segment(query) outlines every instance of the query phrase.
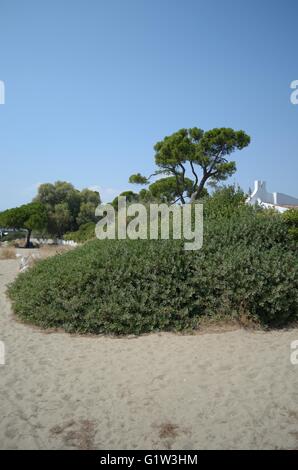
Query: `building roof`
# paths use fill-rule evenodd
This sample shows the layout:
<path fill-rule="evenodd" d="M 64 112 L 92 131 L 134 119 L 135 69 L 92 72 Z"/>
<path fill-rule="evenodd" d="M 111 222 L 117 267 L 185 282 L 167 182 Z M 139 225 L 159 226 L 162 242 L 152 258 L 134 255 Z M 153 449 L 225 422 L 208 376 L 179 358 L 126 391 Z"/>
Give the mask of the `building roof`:
<path fill-rule="evenodd" d="M 264 207 L 273 208 L 282 212 L 292 208 L 298 208 L 298 198 L 286 194 L 275 192 L 271 192 L 267 191 L 266 182 L 257 180 L 254 185 L 254 189 L 251 195 L 247 199 L 246 203 L 253 205 L 258 204 Z"/>

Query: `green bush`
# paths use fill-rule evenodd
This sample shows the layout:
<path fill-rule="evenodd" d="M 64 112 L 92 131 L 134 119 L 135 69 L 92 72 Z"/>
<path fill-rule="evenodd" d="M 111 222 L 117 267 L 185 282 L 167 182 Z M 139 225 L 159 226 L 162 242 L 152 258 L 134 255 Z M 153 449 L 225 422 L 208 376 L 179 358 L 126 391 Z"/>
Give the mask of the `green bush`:
<path fill-rule="evenodd" d="M 230 186 L 223 187 L 216 190 L 214 192 L 211 196 L 204 197 L 202 201 L 204 205 L 204 211 L 206 219 L 219 218 L 228 218 L 234 214 L 235 212 L 244 207 L 246 212 L 253 209 L 243 205 L 245 205 L 246 197 L 244 193 L 239 187 L 230 185 Z"/>
<path fill-rule="evenodd" d="M 284 220 L 288 228 L 289 235 L 290 235 L 292 239 L 298 241 L 298 209 L 291 209 L 287 211 L 283 214 L 283 216 Z"/>
<path fill-rule="evenodd" d="M 69 232 L 63 236 L 65 240 L 70 240 L 74 241 L 78 243 L 82 243 L 95 239 L 95 223 L 91 222 L 90 223 L 84 224 L 80 226 L 79 230 L 78 230 L 74 232 Z"/>
<path fill-rule="evenodd" d="M 15 312 L 24 320 L 45 327 L 62 327 L 68 332 L 126 334 L 138 334 L 153 331 L 184 330 L 197 327 L 202 318 L 220 315 L 229 318 L 236 318 L 244 314 L 266 326 L 281 326 L 298 319 L 298 266 L 297 245 L 289 238 L 286 225 L 279 215 L 255 210 L 241 206 L 227 217 L 208 217 L 204 226 L 204 242 L 202 250 L 186 252 L 183 241 L 152 241 L 138 240 L 92 241 L 73 251 L 38 263 L 34 268 L 19 276 L 9 290 Z"/>

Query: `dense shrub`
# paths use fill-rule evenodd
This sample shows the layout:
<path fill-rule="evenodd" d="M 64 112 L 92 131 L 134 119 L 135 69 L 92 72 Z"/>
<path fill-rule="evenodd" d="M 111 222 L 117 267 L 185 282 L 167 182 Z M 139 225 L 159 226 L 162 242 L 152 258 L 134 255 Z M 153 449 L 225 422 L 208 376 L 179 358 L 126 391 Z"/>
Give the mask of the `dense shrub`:
<path fill-rule="evenodd" d="M 237 186 L 232 185 L 220 188 L 219 188 L 210 196 L 204 197 L 202 201 L 204 205 L 204 212 L 206 219 L 219 218 L 228 218 L 245 205 L 246 196 L 242 190 Z M 250 210 L 246 205 L 245 207 L 246 212 Z"/>
<path fill-rule="evenodd" d="M 99 333 L 128 334 L 164 330 L 182 330 L 196 327 L 202 318 L 219 315 L 236 318 L 243 313 L 264 325 L 277 326 L 296 321 L 298 317 L 298 266 L 297 245 L 289 238 L 286 225 L 280 215 L 262 212 L 241 205 L 227 217 L 208 217 L 204 227 L 204 244 L 201 250 L 188 252 L 184 250 L 183 241 L 92 241 L 69 253 L 40 262 L 33 269 L 18 277 L 9 290 L 15 311 L 22 319 L 44 327 L 61 327 L 68 331 Z"/>
<path fill-rule="evenodd" d="M 289 234 L 294 240 L 298 241 L 298 210 L 296 207 L 285 212 L 283 215 L 284 220 L 288 228 Z"/>
<path fill-rule="evenodd" d="M 69 232 L 63 236 L 65 240 L 70 240 L 74 241 L 78 243 L 82 243 L 95 239 L 95 223 L 91 222 L 87 223 L 80 226 L 79 230 L 73 232 Z"/>

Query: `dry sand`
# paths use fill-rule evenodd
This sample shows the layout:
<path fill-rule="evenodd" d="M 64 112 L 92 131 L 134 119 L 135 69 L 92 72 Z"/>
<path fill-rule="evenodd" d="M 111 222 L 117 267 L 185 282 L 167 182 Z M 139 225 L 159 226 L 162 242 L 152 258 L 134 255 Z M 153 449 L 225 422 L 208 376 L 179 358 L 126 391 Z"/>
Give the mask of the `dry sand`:
<path fill-rule="evenodd" d="M 157 334 L 131 339 L 114 339 L 106 337 L 76 337 L 61 333 L 49 334 L 14 321 L 5 292 L 5 284 L 12 281 L 17 272 L 17 262 L 13 260 L 0 261 L 0 338 L 6 345 L 6 366 L 0 366 L 0 449 L 69 449 L 73 448 L 122 449 L 222 449 L 260 449 L 298 449 L 298 367 L 290 363 L 290 343 L 298 338 L 298 330 L 265 333 L 240 330 L 216 334 L 204 334 L 192 336 L 182 336 L 171 334 Z"/>

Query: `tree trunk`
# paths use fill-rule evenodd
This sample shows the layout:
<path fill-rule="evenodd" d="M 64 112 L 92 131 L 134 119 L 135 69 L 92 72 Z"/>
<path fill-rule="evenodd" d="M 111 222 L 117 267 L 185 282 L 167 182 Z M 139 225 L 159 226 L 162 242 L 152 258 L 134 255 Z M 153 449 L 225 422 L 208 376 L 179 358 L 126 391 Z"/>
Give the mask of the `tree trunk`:
<path fill-rule="evenodd" d="M 27 230 L 27 234 L 25 248 L 30 248 L 30 239 L 32 231 L 33 230 L 29 229 Z"/>
<path fill-rule="evenodd" d="M 199 185 L 196 191 L 193 192 L 191 196 L 190 202 L 193 203 L 201 193 L 208 178 L 207 174 L 206 176 L 203 176 L 202 180 L 201 180 Z"/>

